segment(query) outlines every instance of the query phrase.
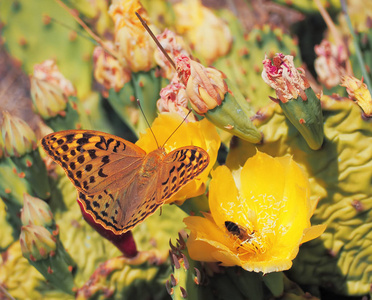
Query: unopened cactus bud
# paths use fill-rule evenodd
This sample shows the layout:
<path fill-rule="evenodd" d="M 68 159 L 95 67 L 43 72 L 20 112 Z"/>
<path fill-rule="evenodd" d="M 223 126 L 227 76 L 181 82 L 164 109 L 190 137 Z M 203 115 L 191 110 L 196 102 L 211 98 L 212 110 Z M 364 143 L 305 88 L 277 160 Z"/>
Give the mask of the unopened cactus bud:
<path fill-rule="evenodd" d="M 324 138 L 322 113 L 320 101 L 316 96 L 304 74 L 304 70 L 295 67 L 293 61 L 293 56 L 287 55 L 285 56 L 279 52 L 273 59 L 273 63 L 267 58 L 263 61 L 264 69 L 263 67 L 262 77 L 265 82 L 275 90 L 278 99 L 270 98 L 275 102 L 279 103 L 285 115 L 301 134 L 304 138 L 311 149 L 317 150 L 321 147 Z"/>
<path fill-rule="evenodd" d="M 186 0 L 175 4 L 174 9 L 176 16 L 176 28 L 179 33 L 185 36 L 190 43 L 192 47 L 200 57 L 204 58 L 208 64 L 212 63 L 216 59 L 227 54 L 231 47 L 233 39 L 229 26 L 221 19 L 216 16 L 210 9 L 202 5 L 201 0 Z"/>
<path fill-rule="evenodd" d="M 25 121 L 17 117 L 10 115 L 7 111 L 3 111 L 4 119 L 2 126 L 2 134 L 5 144 L 5 155 L 10 157 L 15 166 L 14 170 L 18 175 L 19 177 L 24 178 L 29 182 L 30 186 L 36 194 L 38 196 L 42 198 L 48 198 L 50 195 L 50 188 L 45 165 L 40 156 L 40 153 L 36 150 L 37 146 L 36 136 L 34 132 Z"/>
<path fill-rule="evenodd" d="M 364 113 L 367 117 L 371 117 L 372 115 L 372 100 L 371 95 L 366 84 L 364 83 L 363 82 L 363 78 L 362 80 L 358 80 L 358 79 L 352 76 L 344 76 L 343 78 L 342 76 L 342 81 L 341 86 L 347 87 L 346 88 L 347 92 L 350 98 L 356 102 L 362 109 Z"/>
<path fill-rule="evenodd" d="M 32 261 L 36 261 L 44 259 L 54 255 L 57 246 L 55 237 L 43 226 L 31 225 L 23 226 L 22 225 L 20 239 L 21 249 L 24 257 Z"/>
<path fill-rule="evenodd" d="M 21 211 L 21 218 L 23 226 L 30 225 L 35 225 L 47 227 L 51 227 L 53 224 L 53 215 L 48 204 L 44 201 L 38 198 L 30 196 L 29 194 L 25 193 L 24 196 L 24 205 Z"/>
<path fill-rule="evenodd" d="M 216 69 L 206 67 L 184 55 L 179 55 L 175 59 L 178 75 L 186 87 L 186 93 L 190 100 L 191 105 L 196 113 L 203 115 L 216 126 L 228 132 L 252 143 L 258 143 L 261 139 L 261 135 L 251 121 L 247 113 L 246 109 L 242 107 L 237 99 L 226 83 L 224 74 Z"/>
<path fill-rule="evenodd" d="M 31 94 L 34 108 L 37 113 L 41 115 L 45 120 L 56 116 L 59 114 L 63 115 L 68 101 L 68 96 L 76 96 L 76 91 L 71 82 L 64 77 L 53 60 L 47 60 L 42 63 L 34 66 L 34 72 L 32 76 L 30 76 L 31 88 Z"/>
<path fill-rule="evenodd" d="M 37 141 L 36 136 L 34 132 L 26 122 L 19 118 L 11 115 L 6 111 L 3 111 L 3 116 L 2 133 L 2 137 L 4 141 L 4 151 L 6 156 L 14 156 L 19 157 L 36 149 L 37 145 Z"/>

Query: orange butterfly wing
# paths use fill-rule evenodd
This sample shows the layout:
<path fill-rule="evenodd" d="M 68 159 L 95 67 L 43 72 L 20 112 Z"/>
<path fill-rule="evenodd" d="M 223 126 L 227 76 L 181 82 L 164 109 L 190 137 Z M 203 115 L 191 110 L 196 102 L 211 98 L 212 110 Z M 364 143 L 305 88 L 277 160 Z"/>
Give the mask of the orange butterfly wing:
<path fill-rule="evenodd" d="M 179 148 L 166 155 L 162 148 L 153 151 L 148 154 L 138 146 L 116 136 L 97 131 L 77 130 L 68 130 L 50 134 L 43 138 L 42 145 L 44 149 L 65 171 L 67 175 L 79 192 L 78 200 L 83 206 L 84 210 L 92 216 L 95 221 L 116 234 L 121 234 L 131 229 L 150 215 L 185 184 L 203 171 L 209 163 L 209 156 L 203 149 L 194 146 Z"/>

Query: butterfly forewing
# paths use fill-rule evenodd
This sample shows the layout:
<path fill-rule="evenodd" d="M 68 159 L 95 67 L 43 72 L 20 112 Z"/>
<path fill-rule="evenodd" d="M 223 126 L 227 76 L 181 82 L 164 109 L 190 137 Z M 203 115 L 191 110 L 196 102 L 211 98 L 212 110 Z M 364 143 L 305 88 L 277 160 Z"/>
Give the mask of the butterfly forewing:
<path fill-rule="evenodd" d="M 146 153 L 139 147 L 127 141 L 116 136 L 96 131 L 76 130 L 68 130 L 50 134 L 42 139 L 42 145 L 44 149 L 58 164 L 62 166 L 68 176 L 78 190 L 89 194 L 93 194 L 106 189 L 113 191 L 131 184 L 135 175 L 135 171 L 142 165 Z"/>
<path fill-rule="evenodd" d="M 161 192 L 160 201 L 165 201 L 178 191 L 181 187 L 201 173 L 209 165 L 209 156 L 205 150 L 199 147 L 193 146 L 179 148 L 169 153 L 164 159 L 161 172 Z"/>

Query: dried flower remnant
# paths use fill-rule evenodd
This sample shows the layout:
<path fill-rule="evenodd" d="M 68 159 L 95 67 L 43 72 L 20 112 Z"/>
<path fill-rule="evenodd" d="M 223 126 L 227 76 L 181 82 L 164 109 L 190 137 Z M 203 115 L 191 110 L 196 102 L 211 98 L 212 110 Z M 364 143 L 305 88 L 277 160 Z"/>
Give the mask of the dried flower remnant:
<path fill-rule="evenodd" d="M 341 77 L 346 74 L 346 66 L 348 58 L 345 50 L 343 45 L 338 46 L 333 44 L 326 40 L 322 40 L 321 44 L 315 46 L 314 49 L 318 57 L 315 59 L 314 66 L 318 76 L 319 81 L 328 89 L 338 85 L 341 81 Z"/>
<path fill-rule="evenodd" d="M 117 93 L 123 87 L 125 83 L 129 82 L 131 78 L 131 73 L 128 67 L 111 55 L 106 52 L 102 47 L 99 46 L 94 49 L 93 55 L 94 69 L 94 76 L 98 83 L 102 84 L 106 90 L 114 89 Z M 106 42 L 106 46 L 110 49 L 114 49 L 114 45 L 110 42 Z"/>
<path fill-rule="evenodd" d="M 188 115 L 186 122 L 192 122 L 197 121 L 196 116 L 191 112 L 188 116 L 189 110 L 187 107 L 188 99 L 185 87 L 182 83 L 172 82 L 160 91 L 160 98 L 157 102 L 157 107 L 160 113 L 168 112 L 180 114 L 179 115 L 184 118 Z"/>
<path fill-rule="evenodd" d="M 310 85 L 304 74 L 304 70 L 301 68 L 295 68 L 293 60 L 293 56 L 289 55 L 285 55 L 279 52 L 273 59 L 273 63 L 266 56 L 263 62 L 264 67 L 262 73 L 262 77 L 264 81 L 276 91 L 277 96 L 282 103 L 286 103 L 291 99 L 296 99 L 300 96 L 303 100 L 307 100 L 307 97 L 304 91 L 311 86 Z"/>
<path fill-rule="evenodd" d="M 371 117 L 372 115 L 372 98 L 367 86 L 363 81 L 356 78 L 352 76 L 343 76 L 342 79 L 341 86 L 347 87 L 346 88 L 347 92 L 350 98 L 356 102 L 362 109 L 364 113 L 367 117 Z"/>
<path fill-rule="evenodd" d="M 189 56 L 187 49 L 186 51 L 187 46 L 184 43 L 183 39 L 170 30 L 166 28 L 161 34 L 157 36 L 158 41 L 160 42 L 162 46 L 169 56 L 173 59 L 180 55 Z M 156 62 L 162 70 L 164 74 L 163 76 L 171 80 L 176 75 L 176 71 L 165 56 L 161 51 L 155 51 L 154 57 Z"/>
<path fill-rule="evenodd" d="M 149 20 L 147 13 L 141 5 L 139 1 L 135 0 L 114 0 L 109 9 L 109 13 L 113 20 L 115 25 L 115 44 L 117 48 L 118 54 L 123 60 L 123 63 L 127 64 L 132 72 L 148 71 L 156 65 L 153 56 L 155 47 L 150 37 L 143 28 L 141 23 L 136 16 L 134 12 L 138 12 L 148 24 Z M 152 30 L 157 30 L 153 26 Z"/>

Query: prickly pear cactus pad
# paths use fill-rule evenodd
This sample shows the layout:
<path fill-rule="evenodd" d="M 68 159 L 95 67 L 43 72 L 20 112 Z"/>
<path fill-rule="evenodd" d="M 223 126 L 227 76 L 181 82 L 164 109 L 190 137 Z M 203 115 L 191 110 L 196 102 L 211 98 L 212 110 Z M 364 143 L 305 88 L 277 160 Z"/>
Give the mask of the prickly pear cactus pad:
<path fill-rule="evenodd" d="M 168 299 L 217 300 L 372 300 L 372 46 L 372 10 L 369 1 L 281 0 L 255 1 L 163 0 L 0 0 L 0 299 L 164 300 Z"/>

